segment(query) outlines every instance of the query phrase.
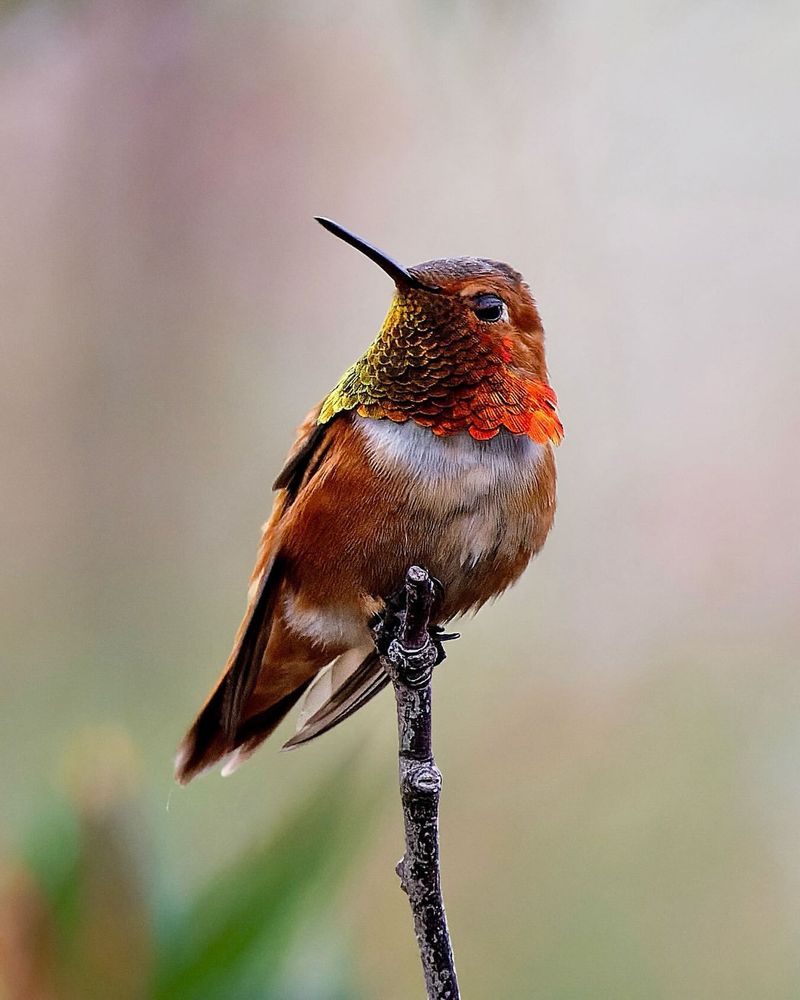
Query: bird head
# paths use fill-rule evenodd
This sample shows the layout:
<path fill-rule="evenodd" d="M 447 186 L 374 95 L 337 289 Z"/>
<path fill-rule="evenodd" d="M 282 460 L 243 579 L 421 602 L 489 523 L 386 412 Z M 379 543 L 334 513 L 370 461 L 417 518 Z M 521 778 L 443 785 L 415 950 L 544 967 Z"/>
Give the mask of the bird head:
<path fill-rule="evenodd" d="M 364 416 L 402 421 L 411 419 L 441 436 L 467 431 L 476 439 L 489 439 L 503 430 L 529 436 L 542 443 L 560 441 L 563 431 L 556 409 L 556 397 L 548 382 L 544 351 L 544 332 L 533 297 L 521 274 L 505 263 L 479 258 L 463 257 L 432 260 L 406 268 L 371 244 L 332 221 L 320 218 L 321 225 L 377 263 L 395 282 L 395 294 L 378 336 L 362 358 L 350 369 L 324 403 L 319 419 L 323 422 L 342 410 L 355 410 Z"/>

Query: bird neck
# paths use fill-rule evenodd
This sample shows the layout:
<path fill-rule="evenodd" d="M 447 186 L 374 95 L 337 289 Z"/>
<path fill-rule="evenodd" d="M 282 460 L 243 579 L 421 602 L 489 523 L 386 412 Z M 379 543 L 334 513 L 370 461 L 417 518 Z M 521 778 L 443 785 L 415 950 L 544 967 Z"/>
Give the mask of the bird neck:
<path fill-rule="evenodd" d="M 478 441 L 493 438 L 503 429 L 527 436 L 538 443 L 559 442 L 564 431 L 557 414 L 557 397 L 548 383 L 540 345 L 516 344 L 509 338 L 482 337 L 467 326 L 452 323 L 452 313 L 445 300 L 430 302 L 434 296 L 426 295 L 424 302 L 416 303 L 414 295 L 404 295 L 401 302 L 396 298 L 377 337 L 364 355 L 350 368 L 324 402 L 319 419 L 323 423 L 342 410 L 354 410 L 362 416 L 399 422 L 411 420 L 440 436 L 467 432 Z"/>

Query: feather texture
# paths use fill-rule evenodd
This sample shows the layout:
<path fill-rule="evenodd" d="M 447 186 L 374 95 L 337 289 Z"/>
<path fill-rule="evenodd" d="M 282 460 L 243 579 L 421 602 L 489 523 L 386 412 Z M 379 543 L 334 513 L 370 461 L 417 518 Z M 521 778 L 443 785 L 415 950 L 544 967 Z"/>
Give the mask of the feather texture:
<path fill-rule="evenodd" d="M 525 283 L 508 265 L 468 257 L 419 265 L 408 271 L 419 279 L 420 287 L 400 287 L 376 341 L 304 422 L 275 485 L 276 500 L 263 532 L 250 587 L 246 612 L 222 675 L 180 747 L 176 775 L 183 782 L 222 759 L 227 774 L 251 754 L 304 695 L 297 731 L 285 746 L 295 747 L 325 733 L 373 698 L 388 682 L 373 647 L 368 623 L 402 581 L 410 563 L 422 564 L 443 584 L 444 596 L 437 608 L 436 625 L 482 605 L 511 585 L 545 541 L 555 512 L 555 466 L 552 445 L 561 441 L 562 429 L 545 364 L 541 320 Z M 502 322 L 483 322 L 473 305 L 490 293 L 503 299 Z"/>

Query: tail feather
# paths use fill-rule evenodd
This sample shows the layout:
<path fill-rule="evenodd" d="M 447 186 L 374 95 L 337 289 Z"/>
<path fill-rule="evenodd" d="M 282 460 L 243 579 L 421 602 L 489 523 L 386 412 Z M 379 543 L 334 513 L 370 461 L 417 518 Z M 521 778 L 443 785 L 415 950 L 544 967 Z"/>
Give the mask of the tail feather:
<path fill-rule="evenodd" d="M 220 709 L 220 722 L 228 737 L 234 738 L 244 714 L 245 705 L 254 688 L 265 658 L 266 649 L 272 632 L 273 620 L 283 577 L 283 567 L 280 559 L 275 558 L 265 569 L 261 577 L 256 595 L 239 635 L 223 679 L 219 686 L 222 690 L 222 699 Z"/>
<path fill-rule="evenodd" d="M 305 713 L 301 713 L 298 723 L 298 732 L 284 744 L 283 749 L 292 749 L 307 743 L 329 731 L 350 716 L 370 700 L 389 683 L 389 678 L 381 666 L 377 651 L 373 649 L 366 654 L 356 669 L 352 670 L 332 691 L 327 699 L 308 717 Z M 311 688 L 309 697 L 315 692 Z M 340 660 L 349 655 L 344 653 Z"/>
<path fill-rule="evenodd" d="M 235 749 L 242 742 L 239 733 L 248 700 L 253 692 L 266 656 L 266 650 L 271 636 L 282 583 L 284 568 L 280 559 L 273 557 L 262 570 L 255 595 L 239 628 L 233 650 L 222 675 L 180 746 L 176 760 L 176 779 L 184 783 Z M 299 690 L 294 700 L 289 703 L 276 721 L 275 726 L 303 692 Z"/>
<path fill-rule="evenodd" d="M 220 723 L 220 713 L 224 692 L 223 685 L 219 686 L 180 745 L 177 756 L 175 772 L 177 780 L 182 784 L 186 784 L 200 773 L 227 757 L 229 758 L 223 769 L 223 774 L 229 774 L 269 736 L 301 697 L 310 683 L 309 679 L 269 707 L 244 722 L 235 735 L 229 736 Z"/>

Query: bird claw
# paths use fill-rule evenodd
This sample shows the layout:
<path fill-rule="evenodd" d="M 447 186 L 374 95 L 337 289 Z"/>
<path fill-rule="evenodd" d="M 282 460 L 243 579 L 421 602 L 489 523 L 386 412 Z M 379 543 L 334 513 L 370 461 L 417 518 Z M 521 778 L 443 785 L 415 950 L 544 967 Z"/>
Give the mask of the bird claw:
<path fill-rule="evenodd" d="M 376 647 L 381 655 L 386 656 L 391 639 L 398 634 L 405 608 L 406 594 L 404 587 L 385 599 L 383 610 L 375 614 L 370 622 L 370 628 L 375 638 Z M 447 632 L 442 625 L 430 624 L 428 628 L 429 637 L 437 652 L 436 666 L 446 658 L 446 654 L 443 643 L 460 638 L 460 634 L 455 632 Z M 434 591 L 432 607 L 433 615 L 444 597 L 444 587 L 436 577 L 430 577 Z"/>
<path fill-rule="evenodd" d="M 437 665 L 445 659 L 447 654 L 442 643 L 460 638 L 460 634 L 455 632 L 446 632 L 442 626 L 438 625 L 431 625 L 428 629 L 430 638 L 437 652 L 437 657 L 435 665 Z"/>
<path fill-rule="evenodd" d="M 405 592 L 404 588 L 384 599 L 384 608 L 373 616 L 369 623 L 379 654 L 383 656 L 387 656 L 389 644 L 398 633 L 402 617 L 405 611 Z"/>
<path fill-rule="evenodd" d="M 457 632 L 445 632 L 443 626 L 436 625 L 431 627 L 434 630 L 437 641 L 444 642 L 459 639 L 462 635 Z"/>

